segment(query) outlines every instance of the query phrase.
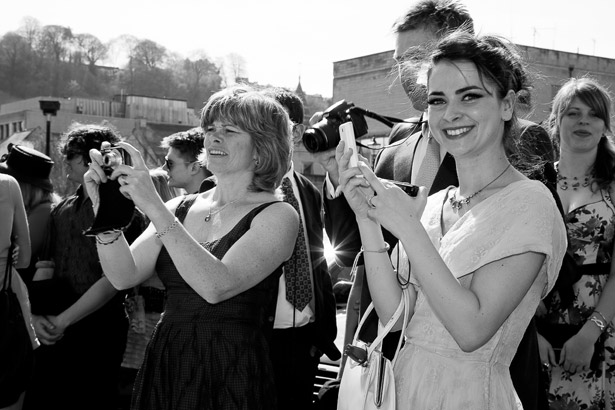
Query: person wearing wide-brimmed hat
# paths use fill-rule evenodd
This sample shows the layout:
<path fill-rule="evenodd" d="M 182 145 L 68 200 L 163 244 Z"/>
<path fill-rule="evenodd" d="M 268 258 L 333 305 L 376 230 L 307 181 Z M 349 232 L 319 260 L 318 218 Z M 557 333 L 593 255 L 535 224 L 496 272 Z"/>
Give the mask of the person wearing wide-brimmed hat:
<path fill-rule="evenodd" d="M 10 144 L 8 151 L 0 160 L 0 172 L 13 176 L 19 183 L 28 219 L 31 242 L 31 261 L 28 267 L 18 271 L 29 288 L 36 270 L 35 266 L 43 250 L 47 236 L 47 230 L 50 213 L 53 205 L 59 202 L 59 196 L 54 194 L 50 174 L 54 164 L 51 158 L 36 150 L 27 146 Z"/>

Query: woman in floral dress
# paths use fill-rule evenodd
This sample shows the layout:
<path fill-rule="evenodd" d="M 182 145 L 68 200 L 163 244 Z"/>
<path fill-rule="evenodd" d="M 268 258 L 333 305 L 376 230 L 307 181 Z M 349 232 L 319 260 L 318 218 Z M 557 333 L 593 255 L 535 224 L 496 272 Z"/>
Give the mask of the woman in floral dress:
<path fill-rule="evenodd" d="M 613 236 L 615 227 L 614 182 L 615 148 L 606 135 L 610 130 L 611 99 L 604 88 L 595 81 L 587 78 L 572 78 L 560 90 L 554 100 L 550 121 L 552 137 L 560 144 L 560 159 L 557 164 L 558 180 L 557 190 L 563 206 L 569 239 L 568 252 L 571 268 L 562 270 L 555 289 L 546 299 L 539 329 L 539 341 L 541 358 L 546 369 L 550 372 L 549 400 L 551 409 L 615 409 L 615 341 L 612 323 L 615 312 L 615 282 L 612 271 Z"/>

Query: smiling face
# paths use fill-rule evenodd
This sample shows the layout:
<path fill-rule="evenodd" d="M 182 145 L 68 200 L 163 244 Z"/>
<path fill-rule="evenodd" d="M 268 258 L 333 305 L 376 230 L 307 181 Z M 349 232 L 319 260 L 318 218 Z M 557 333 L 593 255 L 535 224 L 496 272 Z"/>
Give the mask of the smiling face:
<path fill-rule="evenodd" d="M 216 120 L 213 124 L 204 128 L 205 134 L 205 148 L 208 168 L 212 173 L 218 177 L 226 173 L 249 172 L 253 172 L 255 164 L 254 151 L 254 147 L 251 136 L 246 132 L 233 124 Z"/>
<path fill-rule="evenodd" d="M 474 158 L 489 150 L 503 151 L 503 141 L 505 121 L 511 120 L 513 113 L 514 93 L 509 92 L 504 99 L 499 99 L 496 88 L 487 78 L 481 77 L 474 63 L 465 60 L 453 61 L 443 60 L 435 65 L 431 70 L 428 81 L 428 122 L 432 133 L 438 142 L 444 146 L 456 159 L 467 157 Z"/>
<path fill-rule="evenodd" d="M 559 120 L 559 131 L 561 148 L 573 152 L 578 153 L 595 151 L 602 136 L 606 131 L 605 121 L 598 116 L 596 112 L 579 98 L 575 97 L 571 102 L 567 109 L 563 112 Z"/>

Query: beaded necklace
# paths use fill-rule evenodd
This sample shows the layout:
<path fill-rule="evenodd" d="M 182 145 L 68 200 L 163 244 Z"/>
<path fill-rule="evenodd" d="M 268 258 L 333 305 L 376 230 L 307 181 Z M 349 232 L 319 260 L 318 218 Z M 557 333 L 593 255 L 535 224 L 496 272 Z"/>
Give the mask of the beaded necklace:
<path fill-rule="evenodd" d="M 507 167 L 496 177 L 490 182 L 486 185 L 466 198 L 463 198 L 459 200 L 456 199 L 456 194 L 458 189 L 454 192 L 452 197 L 448 199 L 450 203 L 453 210 L 458 211 L 465 205 L 469 205 L 472 198 L 480 193 L 492 184 L 497 180 L 510 168 L 511 164 L 509 163 Z"/>

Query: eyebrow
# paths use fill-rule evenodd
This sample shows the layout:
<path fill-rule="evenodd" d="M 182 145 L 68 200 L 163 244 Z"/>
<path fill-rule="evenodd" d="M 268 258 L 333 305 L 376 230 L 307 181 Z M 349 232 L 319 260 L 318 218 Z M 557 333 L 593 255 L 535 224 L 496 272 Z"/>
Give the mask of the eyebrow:
<path fill-rule="evenodd" d="M 455 94 L 458 95 L 471 90 L 483 90 L 483 88 L 475 85 L 471 85 L 471 86 L 464 87 L 455 91 Z M 444 95 L 444 92 L 440 91 L 434 91 L 428 94 L 431 95 L 437 95 L 439 96 Z"/>

